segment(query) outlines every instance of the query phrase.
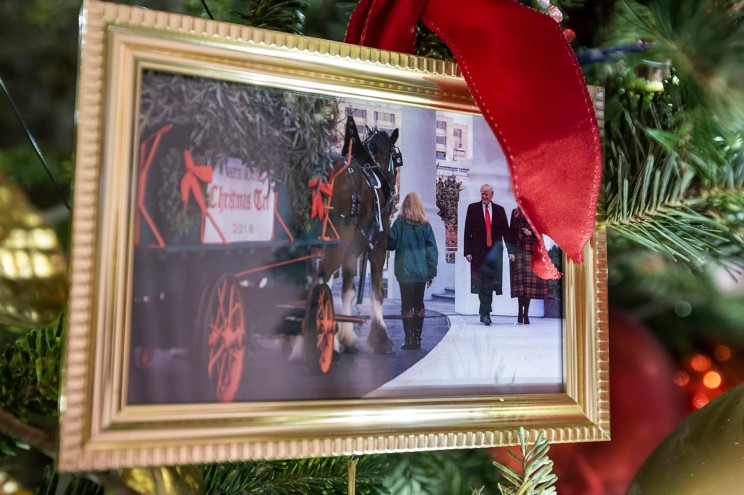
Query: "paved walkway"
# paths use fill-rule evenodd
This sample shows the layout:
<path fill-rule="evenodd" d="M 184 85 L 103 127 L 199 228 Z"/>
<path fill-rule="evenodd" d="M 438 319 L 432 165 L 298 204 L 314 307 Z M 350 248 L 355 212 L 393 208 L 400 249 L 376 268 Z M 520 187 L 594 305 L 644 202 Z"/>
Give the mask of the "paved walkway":
<path fill-rule="evenodd" d="M 459 315 L 454 312 L 454 304 L 446 301 L 426 301 L 427 315 L 422 336 L 422 348 L 418 351 L 401 350 L 403 335 L 399 300 L 385 300 L 383 310 L 395 353 L 386 355 L 372 354 L 364 345 L 369 327 L 367 323 L 357 329 L 362 347 L 358 353 L 336 355 L 328 373 L 313 372 L 306 362 L 288 360 L 291 345 L 283 338 L 270 337 L 253 339 L 245 358 L 241 386 L 236 397 L 236 401 L 253 401 L 403 397 L 438 397 L 559 392 L 562 388 L 562 341 L 561 320 L 532 317 L 530 325 L 517 325 L 514 316 L 494 316 L 492 325 L 487 327 L 480 323 L 477 315 Z M 186 349 L 154 349 L 151 365 L 144 369 L 130 368 L 128 403 L 168 403 L 213 401 L 212 391 Z M 352 314 L 369 315 L 367 301 L 358 308 L 354 307 Z"/>
<path fill-rule="evenodd" d="M 454 312 L 454 303 L 446 301 L 426 300 L 426 309 L 448 316 L 450 327 L 446 334 L 427 354 L 405 371 L 365 396 L 369 398 L 378 397 L 450 395 L 469 395 L 503 393 L 542 393 L 562 391 L 563 353 L 562 319 L 530 317 L 531 325 L 517 325 L 515 316 L 492 316 L 492 325 L 487 327 L 479 322 L 478 315 L 461 315 Z M 385 316 L 393 314 L 399 306 L 399 301 L 387 300 L 384 305 Z"/>

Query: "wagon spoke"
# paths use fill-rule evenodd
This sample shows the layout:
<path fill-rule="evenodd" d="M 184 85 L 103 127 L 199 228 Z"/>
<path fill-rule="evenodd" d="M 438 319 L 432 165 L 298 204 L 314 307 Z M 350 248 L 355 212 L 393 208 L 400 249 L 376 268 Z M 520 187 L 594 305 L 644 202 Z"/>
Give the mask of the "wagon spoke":
<path fill-rule="evenodd" d="M 243 362 L 246 350 L 245 342 L 247 333 L 245 323 L 244 309 L 240 289 L 234 277 L 228 274 L 223 274 L 208 289 L 203 308 L 204 317 L 201 321 L 202 335 L 201 345 L 206 347 L 202 352 L 201 373 L 206 372 L 212 394 L 221 402 L 233 401 L 235 397 L 242 380 Z"/>
<path fill-rule="evenodd" d="M 224 299 L 225 293 L 227 289 L 227 280 L 225 280 L 222 286 L 222 290 L 218 287 L 217 291 L 218 297 L 218 303 L 217 305 L 218 311 L 217 315 L 215 315 L 218 322 L 221 316 L 223 322 L 225 317 L 224 308 Z"/>
<path fill-rule="evenodd" d="M 210 376 L 216 362 L 222 355 L 226 349 L 225 344 L 221 345 L 210 353 L 210 359 L 208 365 L 208 369 Z"/>
<path fill-rule="evenodd" d="M 224 380 L 225 372 L 228 362 L 227 354 L 223 353 L 219 363 L 219 368 L 217 377 L 218 379 L 217 388 L 217 392 L 222 391 L 224 386 Z"/>
<path fill-rule="evenodd" d="M 227 306 L 229 314 L 228 315 L 228 321 L 230 321 L 234 312 L 234 310 L 238 307 L 235 303 L 236 291 L 234 287 L 230 287 L 229 301 L 229 305 Z"/>
<path fill-rule="evenodd" d="M 222 327 L 217 325 L 211 324 L 209 328 L 210 332 L 208 338 L 208 345 L 212 345 L 213 343 L 213 339 L 215 339 L 219 338 L 222 332 Z"/>
<path fill-rule="evenodd" d="M 309 332 L 306 336 L 308 349 L 311 349 L 314 366 L 318 366 L 323 373 L 328 373 L 333 357 L 333 344 L 335 321 L 332 296 L 327 286 L 323 285 L 318 285 L 312 288 L 308 304 L 305 325 Z"/>
<path fill-rule="evenodd" d="M 231 304 L 228 315 L 227 316 L 227 322 L 231 322 L 236 312 L 240 311 L 241 308 L 237 305 L 238 304 L 234 305 Z"/>

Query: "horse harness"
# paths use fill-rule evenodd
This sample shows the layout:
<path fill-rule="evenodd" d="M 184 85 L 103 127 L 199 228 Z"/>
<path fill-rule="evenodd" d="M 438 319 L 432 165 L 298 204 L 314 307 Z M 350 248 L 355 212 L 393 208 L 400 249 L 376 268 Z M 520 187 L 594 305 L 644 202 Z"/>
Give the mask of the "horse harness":
<path fill-rule="evenodd" d="M 361 213 L 361 202 L 362 192 L 358 187 L 356 193 L 352 193 L 349 215 L 341 215 L 345 220 L 345 224 L 355 224 L 368 242 L 368 249 L 372 249 L 380 240 L 379 233 L 383 230 L 382 215 L 389 214 L 393 201 L 395 184 L 391 184 L 381 167 L 374 158 L 374 155 L 368 146 L 372 136 L 369 136 L 363 143 L 366 153 L 366 160 L 361 160 L 362 163 L 355 161 L 348 168 L 346 173 L 351 174 L 360 173 L 367 185 L 373 193 L 372 195 L 375 212 L 372 223 L 365 229 L 359 220 Z M 398 167 L 402 165 L 402 156 L 398 147 L 393 145 L 390 155 L 390 160 L 388 164 L 388 172 L 392 172 Z M 385 204 L 381 203 L 379 195 L 375 192 L 381 189 Z"/>

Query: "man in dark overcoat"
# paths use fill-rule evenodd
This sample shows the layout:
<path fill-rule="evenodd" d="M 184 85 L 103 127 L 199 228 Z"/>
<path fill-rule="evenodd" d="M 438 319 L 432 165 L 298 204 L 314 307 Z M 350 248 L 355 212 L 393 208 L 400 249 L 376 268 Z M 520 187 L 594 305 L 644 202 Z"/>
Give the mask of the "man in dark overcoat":
<path fill-rule="evenodd" d="M 471 267 L 471 293 L 477 293 L 480 301 L 479 313 L 481 322 L 488 326 L 491 322 L 490 314 L 492 310 L 493 293 L 502 294 L 503 251 L 505 242 L 509 240 L 509 227 L 504 208 L 492 201 L 493 193 L 493 187 L 488 184 L 483 184 L 480 189 L 481 201 L 469 205 L 467 211 L 464 232 L 464 254 Z"/>

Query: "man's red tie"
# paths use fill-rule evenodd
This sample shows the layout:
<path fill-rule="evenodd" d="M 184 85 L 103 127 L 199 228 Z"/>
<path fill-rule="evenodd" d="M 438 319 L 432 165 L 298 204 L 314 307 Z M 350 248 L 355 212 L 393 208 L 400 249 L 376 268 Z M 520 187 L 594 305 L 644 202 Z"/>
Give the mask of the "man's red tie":
<path fill-rule="evenodd" d="M 485 214 L 486 236 L 486 241 L 487 247 L 491 247 L 493 242 L 492 241 L 492 237 L 491 220 L 489 210 L 487 206 L 485 208 Z"/>

